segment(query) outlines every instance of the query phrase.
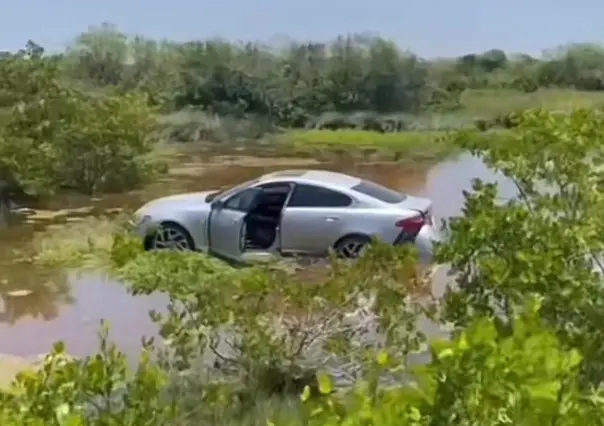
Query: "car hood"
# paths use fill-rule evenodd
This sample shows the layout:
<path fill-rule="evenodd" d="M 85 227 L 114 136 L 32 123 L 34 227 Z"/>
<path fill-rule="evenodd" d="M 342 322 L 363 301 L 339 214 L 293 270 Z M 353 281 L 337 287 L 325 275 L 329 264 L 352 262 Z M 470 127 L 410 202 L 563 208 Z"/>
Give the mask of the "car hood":
<path fill-rule="evenodd" d="M 206 201 L 208 195 L 218 192 L 218 190 L 210 190 L 208 191 L 196 192 L 173 195 L 160 198 L 150 201 L 139 209 L 137 213 L 147 214 L 155 210 L 159 210 L 177 208 L 177 209 L 198 208 L 205 206 L 209 207 L 210 203 Z"/>

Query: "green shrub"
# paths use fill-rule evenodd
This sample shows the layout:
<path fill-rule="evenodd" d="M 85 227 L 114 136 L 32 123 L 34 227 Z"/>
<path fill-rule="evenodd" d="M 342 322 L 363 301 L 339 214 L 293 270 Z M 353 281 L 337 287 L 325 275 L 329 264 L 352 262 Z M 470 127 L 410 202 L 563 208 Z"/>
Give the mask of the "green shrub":
<path fill-rule="evenodd" d="M 476 317 L 460 335 L 451 342 L 436 342 L 431 346 L 432 360 L 428 365 L 407 369 L 407 383 L 385 385 L 384 379 L 400 376 L 401 362 L 394 347 L 367 349 L 364 358 L 365 371 L 359 375 L 352 388 L 341 390 L 328 373 L 317 374 L 314 389 L 307 385 L 297 398 L 269 397 L 256 387 L 246 399 L 236 384 L 227 382 L 210 385 L 199 375 L 179 378 L 150 360 L 148 351 L 144 352 L 137 368 L 130 371 L 126 357 L 107 341 L 106 328 L 101 334 L 101 350 L 93 357 L 80 360 L 67 357 L 61 344 L 56 345 L 39 370 L 22 373 L 9 391 L 1 395 L 0 418 L 8 425 L 121 425 L 126 426 L 178 424 L 247 425 L 273 424 L 277 426 L 308 425 L 378 425 L 489 424 L 541 425 L 554 422 L 560 425 L 600 424 L 604 408 L 601 392 L 585 391 L 579 386 L 578 373 L 583 358 L 577 350 L 564 348 L 539 317 L 540 301 L 536 300 L 515 315 L 515 328 L 511 334 L 500 327 L 494 319 Z"/>
<path fill-rule="evenodd" d="M 367 423 L 379 425 L 415 425 L 494 424 L 539 425 L 547 424 L 576 425 L 591 421 L 603 412 L 604 406 L 595 395 L 581 389 L 578 382 L 578 372 L 582 359 L 578 351 L 564 349 L 552 332 L 542 325 L 537 305 L 526 305 L 524 311 L 515 317 L 515 328 L 511 334 L 502 330 L 494 319 L 476 317 L 453 342 L 440 342 L 432 346 L 432 362 L 412 372 L 414 386 L 380 387 L 377 378 L 393 368 L 394 361 L 387 352 L 376 353 L 374 373 L 358 382 L 352 391 L 332 396 L 311 409 L 311 425 L 362 425 Z M 324 391 L 328 391 L 332 385 L 325 379 Z M 300 424 L 299 420 L 284 424 Z"/>
<path fill-rule="evenodd" d="M 484 159 L 487 165 L 502 173 L 516 185 L 519 197 L 503 204 L 493 184 L 476 181 L 473 192 L 466 194 L 466 205 L 463 217 L 450 220 L 450 242 L 440 254 L 440 260 L 452 264 L 462 284 L 447 300 L 447 319 L 462 327 L 478 313 L 489 315 L 499 314 L 510 324 L 510 309 L 524 300 L 528 294 L 537 294 L 543 298 L 542 316 L 565 345 L 578 348 L 584 357 L 584 380 L 597 388 L 604 379 L 604 366 L 602 362 L 601 333 L 603 293 L 601 255 L 604 251 L 604 242 L 601 237 L 604 227 L 601 213 L 604 197 L 598 189 L 598 183 L 602 181 L 602 154 L 604 138 L 604 113 L 600 110 L 576 110 L 567 116 L 541 110 L 520 113 L 516 128 L 496 134 L 466 133 L 457 135 L 456 143 Z"/>
<path fill-rule="evenodd" d="M 505 129 L 510 129 L 518 126 L 519 122 L 519 117 L 521 113 L 512 112 L 504 114 L 495 117 L 494 121 L 494 125 L 501 127 Z"/>
<path fill-rule="evenodd" d="M 145 181 L 149 175 L 156 171 L 150 156 L 154 144 L 148 138 L 154 128 L 153 117 L 144 100 L 131 95 L 124 97 L 92 97 L 71 93 L 54 99 L 46 98 L 44 103 L 34 102 L 17 107 L 5 130 L 0 147 L 1 164 L 23 186 L 38 193 L 63 188 L 72 189 L 90 194 L 105 191 L 112 191 L 133 188 Z M 60 116 L 49 120 L 44 117 L 49 115 Z"/>
<path fill-rule="evenodd" d="M 90 94 L 66 88 L 58 75 L 57 63 L 34 52 L 16 55 L 1 62 L 3 73 L 0 83 L 0 90 L 6 98 L 10 97 L 11 109 L 0 132 L 0 177 L 14 181 L 32 193 L 48 193 L 63 187 L 91 194 L 98 192 L 133 188 L 146 180 L 147 176 L 157 171 L 150 156 L 154 144 L 150 136 L 156 125 L 154 111 L 148 106 L 146 97 L 130 94 L 122 96 L 103 94 Z"/>

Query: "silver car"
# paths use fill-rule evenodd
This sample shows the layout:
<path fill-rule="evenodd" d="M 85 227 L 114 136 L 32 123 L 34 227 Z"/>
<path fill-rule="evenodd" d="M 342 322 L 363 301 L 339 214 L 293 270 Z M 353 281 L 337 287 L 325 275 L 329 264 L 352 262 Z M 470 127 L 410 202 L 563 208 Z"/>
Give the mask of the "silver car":
<path fill-rule="evenodd" d="M 418 247 L 421 257 L 432 255 L 432 242 L 438 238 L 432 223 L 431 200 L 403 194 L 373 182 L 344 174 L 318 170 L 287 170 L 267 174 L 224 191 L 207 191 L 170 196 L 150 201 L 135 213 L 135 224 L 146 249 L 201 250 L 232 260 L 245 262 L 255 257 L 282 255 L 300 255 L 323 256 L 331 249 L 344 258 L 357 258 L 374 237 L 391 244 L 413 243 Z"/>

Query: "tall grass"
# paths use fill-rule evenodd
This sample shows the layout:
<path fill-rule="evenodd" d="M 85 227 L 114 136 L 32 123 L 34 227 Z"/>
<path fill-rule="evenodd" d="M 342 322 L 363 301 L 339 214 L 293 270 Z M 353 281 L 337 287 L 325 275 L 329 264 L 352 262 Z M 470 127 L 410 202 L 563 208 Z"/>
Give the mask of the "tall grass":
<path fill-rule="evenodd" d="M 160 138 L 166 142 L 181 142 L 185 143 L 194 142 L 219 143 L 243 143 L 261 139 L 266 135 L 278 131 L 275 127 L 267 118 L 252 116 L 241 118 L 222 116 L 193 109 L 186 109 L 161 117 L 160 122 L 161 133 Z"/>
<path fill-rule="evenodd" d="M 104 264 L 109 257 L 115 233 L 126 220 L 126 216 L 115 219 L 110 219 L 106 217 L 91 217 L 77 223 L 69 223 L 63 226 L 50 227 L 43 232 L 36 235 L 33 242 L 36 262 L 42 265 L 54 265 L 59 264 L 68 266 L 75 265 L 79 267 L 94 268 Z"/>
<path fill-rule="evenodd" d="M 316 152 L 328 150 L 336 151 L 340 150 L 347 151 L 388 152 L 397 154 L 397 159 L 437 159 L 442 158 L 454 152 L 453 146 L 449 143 L 446 132 L 439 132 L 435 131 L 382 133 L 360 130 L 305 130 L 301 131 L 291 131 L 279 137 L 281 144 L 291 144 L 296 151 L 307 152 Z"/>

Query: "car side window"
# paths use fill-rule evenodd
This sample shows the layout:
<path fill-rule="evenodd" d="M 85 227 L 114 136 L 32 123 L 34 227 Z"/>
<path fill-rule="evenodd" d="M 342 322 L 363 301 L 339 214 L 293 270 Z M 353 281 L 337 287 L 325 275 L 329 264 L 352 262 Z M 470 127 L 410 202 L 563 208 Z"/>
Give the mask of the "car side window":
<path fill-rule="evenodd" d="M 277 193 L 288 194 L 292 187 L 292 183 L 288 182 L 271 182 L 263 184 L 258 185 L 255 187 L 261 189 L 267 193 Z"/>
<path fill-rule="evenodd" d="M 315 207 L 319 208 L 324 207 L 346 207 L 352 205 L 352 199 L 348 196 L 339 192 L 317 186 L 305 184 L 297 184 L 287 206 L 289 207 Z"/>
<path fill-rule="evenodd" d="M 256 201 L 261 191 L 257 188 L 247 188 L 229 198 L 224 205 L 224 209 L 234 210 L 243 212 L 247 212 L 253 208 Z"/>

